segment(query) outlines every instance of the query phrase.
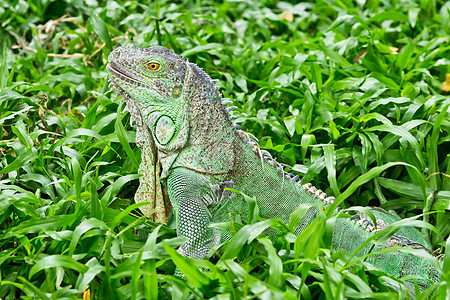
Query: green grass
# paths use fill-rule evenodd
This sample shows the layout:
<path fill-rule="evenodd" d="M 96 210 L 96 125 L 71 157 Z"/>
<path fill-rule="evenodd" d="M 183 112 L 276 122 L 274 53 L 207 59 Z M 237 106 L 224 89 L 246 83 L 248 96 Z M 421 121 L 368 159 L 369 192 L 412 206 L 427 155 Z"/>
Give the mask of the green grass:
<path fill-rule="evenodd" d="M 422 218 L 437 228 L 428 235 L 433 248 L 443 253 L 450 247 L 450 150 L 449 91 L 444 83 L 450 70 L 450 3 L 437 0 L 405 1 L 319 1 L 298 4 L 270 1 L 233 1 L 222 3 L 206 1 L 184 1 L 174 4 L 162 1 L 148 5 L 130 1 L 53 1 L 9 0 L 0 5 L 0 299 L 47 299 L 82 298 L 89 291 L 92 299 L 195 298 L 249 298 L 272 297 L 315 299 L 357 298 L 408 299 L 407 293 L 399 282 L 342 252 L 330 253 L 329 238 L 333 217 L 323 214 L 298 239 L 280 221 L 268 220 L 246 225 L 235 224 L 235 239 L 218 250 L 221 256 L 205 261 L 195 261 L 179 256 L 175 250 L 182 242 L 170 228 L 151 223 L 141 216 L 132 198 L 138 186 L 140 153 L 134 142 L 135 133 L 115 96 L 107 87 L 106 57 L 118 45 L 148 46 L 158 44 L 171 48 L 196 63 L 219 82 L 223 95 L 239 107 L 233 114 L 237 123 L 260 139 L 260 146 L 269 151 L 281 162 L 292 165 L 292 171 L 337 198 L 342 207 L 380 205 L 406 219 L 432 210 Z M 450 294 L 450 259 L 447 255 L 443 263 L 441 281 L 417 298 L 440 297 Z M 284 232 L 275 243 L 258 234 L 270 225 Z M 172 275 L 176 266 L 182 270 L 189 282 Z M 397 293 L 391 286 L 400 284 L 402 291 Z"/>

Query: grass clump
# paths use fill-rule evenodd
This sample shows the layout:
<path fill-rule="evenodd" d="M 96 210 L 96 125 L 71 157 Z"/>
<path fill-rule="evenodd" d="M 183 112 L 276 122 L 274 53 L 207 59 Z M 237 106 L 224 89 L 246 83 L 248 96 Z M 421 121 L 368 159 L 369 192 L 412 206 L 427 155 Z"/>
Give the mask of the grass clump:
<path fill-rule="evenodd" d="M 287 298 L 408 298 L 408 291 L 396 280 L 362 262 L 353 263 L 348 252 L 330 252 L 329 239 L 331 212 L 318 218 L 300 240 L 275 219 L 239 226 L 234 240 L 220 249 L 221 257 L 201 262 L 181 257 L 175 250 L 182 242 L 170 228 L 149 222 L 139 214 L 133 196 L 138 184 L 139 149 L 134 145 L 135 134 L 129 119 L 107 87 L 106 56 L 117 45 L 149 46 L 159 44 L 170 48 L 202 67 L 213 78 L 219 79 L 220 91 L 239 108 L 234 114 L 237 123 L 260 139 L 260 144 L 282 162 L 292 165 L 292 171 L 337 198 L 342 207 L 376 205 L 392 211 L 404 218 L 428 212 L 423 218 L 435 227 L 435 231 L 424 230 L 434 249 L 441 253 L 450 246 L 450 128 L 449 115 L 450 5 L 441 1 L 323 1 L 294 4 L 271 1 L 240 2 L 182 1 L 178 4 L 162 1 L 147 5 L 132 1 L 12 1 L 0 2 L 1 28 L 0 93 L 0 299 L 30 298 L 56 299 L 89 297 L 101 299 L 282 297 Z M 416 298 L 436 298 L 449 293 L 450 257 L 443 261 L 441 280 Z M 252 236 L 269 225 L 284 232 L 274 244 L 263 236 Z M 188 281 L 172 276 L 176 265 L 184 272 Z"/>

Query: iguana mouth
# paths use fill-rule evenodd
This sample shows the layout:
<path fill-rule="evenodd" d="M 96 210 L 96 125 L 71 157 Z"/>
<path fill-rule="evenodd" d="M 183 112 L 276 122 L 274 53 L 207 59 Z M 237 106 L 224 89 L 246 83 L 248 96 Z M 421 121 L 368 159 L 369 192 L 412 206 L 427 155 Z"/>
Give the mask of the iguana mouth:
<path fill-rule="evenodd" d="M 110 72 L 112 76 L 112 78 L 118 85 L 117 79 L 119 79 L 119 81 L 126 82 L 132 84 L 136 86 L 139 86 L 143 88 L 151 88 L 147 84 L 135 78 L 134 78 L 123 72 L 112 62 L 111 62 L 107 64 L 107 68 Z"/>

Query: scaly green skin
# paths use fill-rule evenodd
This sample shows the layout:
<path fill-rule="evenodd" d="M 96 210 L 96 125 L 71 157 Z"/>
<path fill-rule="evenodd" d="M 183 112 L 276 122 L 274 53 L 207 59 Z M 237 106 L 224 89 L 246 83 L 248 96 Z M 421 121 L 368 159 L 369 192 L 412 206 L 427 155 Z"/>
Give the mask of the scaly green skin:
<path fill-rule="evenodd" d="M 164 47 L 155 46 L 148 48 L 119 47 L 110 54 L 108 68 L 112 76 L 111 81 L 112 88 L 123 96 L 137 129 L 137 144 L 142 150 L 142 160 L 140 171 L 143 175 L 135 200 L 151 202 L 142 211 L 147 214 L 156 207 L 155 221 L 164 222 L 172 204 L 174 211 L 174 221 L 178 234 L 187 240 L 178 251 L 185 256 L 195 258 L 205 258 L 211 247 L 230 238 L 230 234 L 210 227 L 211 223 L 230 221 L 230 217 L 246 221 L 248 217 L 248 207 L 243 197 L 224 188 L 231 187 L 257 199 L 261 217 L 267 218 L 279 218 L 288 223 L 292 212 L 302 203 L 314 203 L 300 222 L 294 233 L 299 233 L 311 223 L 320 209 L 325 207 L 335 199 L 309 185 L 303 185 L 298 179 L 283 171 L 282 167 L 264 150 L 260 150 L 256 142 L 246 133 L 235 128 L 222 102 L 221 96 L 210 77 L 197 66 Z M 408 254 L 395 252 L 371 256 L 368 261 L 392 275 L 399 277 L 406 275 L 419 275 L 432 281 L 439 281 L 439 272 L 425 260 Z M 333 248 L 354 252 L 376 229 L 370 227 L 372 221 L 363 215 L 359 214 L 351 219 L 337 219 L 333 233 Z M 431 247 L 416 229 L 408 227 L 402 229 L 385 244 L 370 244 L 357 254 L 362 256 L 369 251 L 373 245 L 375 249 L 385 249 L 394 244 L 414 245 L 425 249 Z M 399 219 L 374 209 L 379 230 Z M 420 281 L 421 287 L 426 287 L 430 282 Z"/>

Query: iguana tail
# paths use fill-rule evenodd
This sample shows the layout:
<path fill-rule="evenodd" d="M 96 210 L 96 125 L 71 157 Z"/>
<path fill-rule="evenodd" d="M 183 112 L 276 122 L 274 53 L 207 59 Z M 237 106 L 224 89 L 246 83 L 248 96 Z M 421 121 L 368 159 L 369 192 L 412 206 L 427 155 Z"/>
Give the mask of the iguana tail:
<path fill-rule="evenodd" d="M 387 228 L 391 224 L 401 220 L 400 218 L 391 215 L 378 209 L 371 209 L 370 211 L 376 219 L 377 226 L 375 226 L 373 220 L 363 213 L 359 213 L 351 218 L 341 218 L 337 219 L 333 232 L 333 249 L 344 249 L 350 253 L 358 257 L 362 257 L 372 253 L 378 253 L 366 257 L 364 261 L 368 262 L 380 270 L 384 270 L 388 274 L 400 278 L 408 274 L 413 274 L 424 278 L 416 280 L 421 290 L 429 287 L 431 282 L 438 282 L 440 277 L 440 272 L 431 264 L 425 258 L 406 253 L 408 248 L 417 248 L 422 249 L 427 252 L 432 253 L 429 244 L 418 230 L 409 226 L 402 226 L 395 234 L 388 238 L 383 238 L 384 234 L 391 229 L 395 231 L 395 228 Z M 401 251 L 387 252 L 385 251 L 396 246 L 402 246 L 406 251 Z M 374 239 L 356 253 L 354 253 L 370 236 Z M 408 280 L 405 285 L 414 293 L 414 285 L 412 280 Z"/>

